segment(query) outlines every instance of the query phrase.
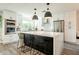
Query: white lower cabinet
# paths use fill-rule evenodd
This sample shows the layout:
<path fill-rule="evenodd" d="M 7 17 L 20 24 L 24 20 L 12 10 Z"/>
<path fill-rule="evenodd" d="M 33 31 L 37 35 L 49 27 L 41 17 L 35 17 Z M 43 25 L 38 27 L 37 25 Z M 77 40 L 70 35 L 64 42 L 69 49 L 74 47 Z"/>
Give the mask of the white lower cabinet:
<path fill-rule="evenodd" d="M 10 35 L 5 35 L 2 40 L 2 41 L 5 45 L 7 43 L 18 42 L 19 39 L 18 34 L 8 34 Z"/>

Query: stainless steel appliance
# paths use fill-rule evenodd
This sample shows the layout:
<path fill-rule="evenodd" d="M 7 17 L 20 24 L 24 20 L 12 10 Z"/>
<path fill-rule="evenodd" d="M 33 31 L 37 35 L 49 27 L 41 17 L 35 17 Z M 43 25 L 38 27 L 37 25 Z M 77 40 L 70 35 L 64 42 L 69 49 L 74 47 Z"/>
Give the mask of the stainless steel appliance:
<path fill-rule="evenodd" d="M 64 20 L 55 20 L 57 21 L 53 21 L 54 28 L 54 32 L 64 32 Z"/>
<path fill-rule="evenodd" d="M 6 19 L 5 22 L 5 34 L 12 33 L 14 33 L 16 30 L 16 21 L 14 20 Z"/>

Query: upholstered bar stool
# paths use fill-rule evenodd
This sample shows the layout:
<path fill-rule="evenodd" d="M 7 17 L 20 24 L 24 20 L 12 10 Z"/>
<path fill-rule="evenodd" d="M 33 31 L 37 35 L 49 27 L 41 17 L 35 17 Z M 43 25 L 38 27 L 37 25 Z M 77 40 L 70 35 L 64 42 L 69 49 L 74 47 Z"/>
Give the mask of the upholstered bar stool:
<path fill-rule="evenodd" d="M 22 33 L 18 33 L 19 38 L 18 43 L 18 48 L 25 46 L 24 45 L 24 34 Z"/>
<path fill-rule="evenodd" d="M 24 42 L 24 34 L 22 33 L 18 33 L 19 38 L 18 45 L 19 50 L 23 53 L 27 55 L 30 55 L 32 50 L 32 48 L 25 45 Z"/>

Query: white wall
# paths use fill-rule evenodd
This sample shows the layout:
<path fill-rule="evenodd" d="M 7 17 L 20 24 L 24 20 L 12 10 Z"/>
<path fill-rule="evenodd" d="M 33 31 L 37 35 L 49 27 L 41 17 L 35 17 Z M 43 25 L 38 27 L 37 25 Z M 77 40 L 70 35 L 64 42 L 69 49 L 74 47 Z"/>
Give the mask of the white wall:
<path fill-rule="evenodd" d="M 45 32 L 46 31 L 53 31 L 53 22 L 52 18 L 49 18 L 48 23 L 44 24 L 46 23 L 44 23 L 46 19 L 42 19 L 42 26 Z"/>
<path fill-rule="evenodd" d="M 22 28 L 21 27 L 22 22 L 22 18 L 23 18 L 21 14 L 17 13 L 19 14 L 15 14 L 17 15 L 16 18 L 16 28 Z M 21 30 L 22 29 L 20 29 L 20 30 Z"/>
<path fill-rule="evenodd" d="M 79 35 L 79 11 L 75 12 L 77 13 L 76 16 L 77 14 L 76 26 L 76 32 L 78 37 Z"/>
<path fill-rule="evenodd" d="M 53 13 L 53 20 L 64 20 L 64 12 L 59 12 L 57 13 Z"/>

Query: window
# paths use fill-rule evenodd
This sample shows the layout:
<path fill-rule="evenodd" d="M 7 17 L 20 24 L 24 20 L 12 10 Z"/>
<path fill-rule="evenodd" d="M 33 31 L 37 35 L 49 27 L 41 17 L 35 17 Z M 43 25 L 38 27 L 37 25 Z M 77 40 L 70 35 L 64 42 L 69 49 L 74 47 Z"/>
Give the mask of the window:
<path fill-rule="evenodd" d="M 21 30 L 24 31 L 33 30 L 34 26 L 33 22 L 31 21 L 33 20 L 23 20 L 21 26 Z"/>

